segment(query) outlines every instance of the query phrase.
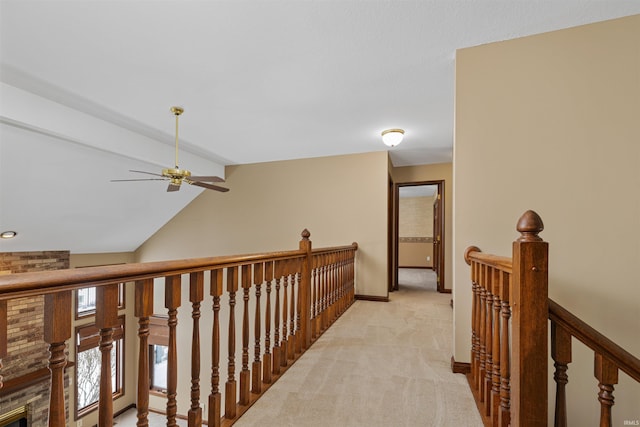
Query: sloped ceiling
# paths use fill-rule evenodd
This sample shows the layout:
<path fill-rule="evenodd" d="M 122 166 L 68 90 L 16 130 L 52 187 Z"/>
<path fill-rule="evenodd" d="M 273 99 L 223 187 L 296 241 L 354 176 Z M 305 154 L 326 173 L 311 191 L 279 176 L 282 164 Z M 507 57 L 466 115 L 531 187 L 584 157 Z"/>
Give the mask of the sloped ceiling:
<path fill-rule="evenodd" d="M 174 121 L 168 108 L 178 104 L 186 108 L 181 120 L 181 165 L 196 174 L 223 175 L 225 165 L 385 150 L 379 132 L 392 126 L 406 129 L 405 142 L 390 151 L 395 166 L 452 161 L 454 64 L 456 49 L 640 13 L 639 1 L 450 1 L 126 1 L 63 1 L 1 0 L 0 9 L 0 231 L 16 230 L 18 238 L 0 241 L 0 251 L 69 249 L 74 253 L 133 251 L 203 190 L 189 186 L 176 193 L 165 193 L 165 182 L 110 183 L 111 179 L 134 178 L 128 169 L 153 171 L 172 166 Z"/>

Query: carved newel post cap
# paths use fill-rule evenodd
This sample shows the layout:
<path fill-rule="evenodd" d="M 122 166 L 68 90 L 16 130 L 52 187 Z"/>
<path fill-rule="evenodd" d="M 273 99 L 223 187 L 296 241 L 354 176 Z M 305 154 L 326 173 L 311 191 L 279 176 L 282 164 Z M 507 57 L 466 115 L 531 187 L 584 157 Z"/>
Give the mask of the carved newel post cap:
<path fill-rule="evenodd" d="M 522 234 L 516 241 L 523 242 L 527 242 L 542 241 L 543 239 L 538 235 L 544 228 L 543 222 L 540 216 L 534 211 L 528 210 L 519 218 L 516 229 Z"/>
<path fill-rule="evenodd" d="M 354 248 L 355 249 L 357 250 L 358 248 L 358 244 L 357 242 L 353 242 L 352 245 Z"/>
<path fill-rule="evenodd" d="M 305 240 L 309 240 L 310 235 L 311 235 L 309 231 L 305 228 L 302 232 L 301 235 L 304 241 Z"/>

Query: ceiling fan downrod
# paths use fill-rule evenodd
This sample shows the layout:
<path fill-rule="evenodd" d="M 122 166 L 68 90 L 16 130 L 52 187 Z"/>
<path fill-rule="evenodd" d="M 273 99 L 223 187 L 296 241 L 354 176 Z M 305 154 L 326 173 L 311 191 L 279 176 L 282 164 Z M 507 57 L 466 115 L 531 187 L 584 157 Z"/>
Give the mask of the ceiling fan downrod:
<path fill-rule="evenodd" d="M 171 106 L 171 112 L 175 115 L 176 119 L 175 142 L 175 169 L 179 170 L 178 161 L 178 137 L 179 121 L 179 117 L 184 111 L 185 110 L 181 107 L 177 106 L 173 106 L 172 108 Z"/>

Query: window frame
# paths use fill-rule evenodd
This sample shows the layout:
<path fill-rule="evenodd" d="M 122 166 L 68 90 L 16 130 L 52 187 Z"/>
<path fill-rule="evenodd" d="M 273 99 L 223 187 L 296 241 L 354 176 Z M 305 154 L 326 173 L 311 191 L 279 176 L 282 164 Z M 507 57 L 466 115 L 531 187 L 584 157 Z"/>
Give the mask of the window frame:
<path fill-rule="evenodd" d="M 148 344 L 149 352 L 149 390 L 151 394 L 164 397 L 167 397 L 167 390 L 158 387 L 154 387 L 153 380 L 153 370 L 155 353 L 154 350 L 155 345 L 169 347 L 169 337 L 168 316 L 156 314 L 150 317 Z"/>
<path fill-rule="evenodd" d="M 98 409 L 99 401 L 94 402 L 82 408 L 78 408 L 78 381 L 79 353 L 99 347 L 100 335 L 100 330 L 96 327 L 95 323 L 88 323 L 75 327 L 75 344 L 76 360 L 74 372 L 74 411 L 75 421 Z M 125 395 L 125 386 L 124 382 L 125 374 L 125 334 L 126 316 L 123 314 L 118 317 L 119 325 L 114 329 L 113 340 L 113 344 L 116 349 L 115 376 L 115 386 L 112 395 L 113 400 Z"/>
<path fill-rule="evenodd" d="M 88 287 L 73 291 L 74 297 L 74 308 L 75 320 L 79 320 L 87 318 L 95 315 L 95 309 L 81 312 L 78 311 L 79 303 L 79 291 L 81 290 L 95 288 L 97 287 Z M 125 282 L 118 283 L 118 310 L 126 309 L 125 302 Z"/>

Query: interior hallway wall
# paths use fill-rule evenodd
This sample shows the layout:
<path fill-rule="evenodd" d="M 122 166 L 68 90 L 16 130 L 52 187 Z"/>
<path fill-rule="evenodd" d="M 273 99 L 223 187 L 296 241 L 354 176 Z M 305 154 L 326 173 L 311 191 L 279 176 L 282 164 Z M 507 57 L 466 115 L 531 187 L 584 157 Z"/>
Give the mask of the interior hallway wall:
<path fill-rule="evenodd" d="M 455 359 L 462 362 L 469 362 L 471 297 L 470 272 L 462 257 L 466 247 L 477 244 L 484 252 L 511 256 L 511 243 L 518 237 L 515 223 L 524 211 L 531 208 L 540 214 L 545 224 L 541 237 L 550 243 L 549 296 L 635 355 L 640 355 L 640 291 L 637 267 L 640 263 L 640 97 L 640 19 L 639 15 L 524 38 L 459 50 L 456 59 L 456 101 L 454 163 L 455 230 L 454 263 Z M 597 383 L 593 376 L 593 355 L 574 340 L 574 363 L 570 364 L 568 390 L 570 425 L 593 425 L 598 420 Z M 614 425 L 622 425 L 624 420 L 639 420 L 640 386 L 621 373 L 615 394 Z"/>

